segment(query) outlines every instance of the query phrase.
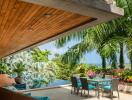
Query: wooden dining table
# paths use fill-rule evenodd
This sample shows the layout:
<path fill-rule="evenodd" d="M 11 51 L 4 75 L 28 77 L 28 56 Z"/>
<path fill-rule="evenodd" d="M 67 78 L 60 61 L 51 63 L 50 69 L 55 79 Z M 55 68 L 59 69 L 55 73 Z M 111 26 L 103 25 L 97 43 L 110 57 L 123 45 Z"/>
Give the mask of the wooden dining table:
<path fill-rule="evenodd" d="M 100 97 L 100 90 L 102 90 L 102 86 L 104 82 L 111 82 L 112 80 L 113 79 L 103 78 L 95 78 L 91 79 L 88 77 L 84 77 L 82 78 L 87 78 L 88 82 L 95 82 L 96 83 L 98 94 L 97 92 L 98 96 L 97 94 L 98 100 Z"/>

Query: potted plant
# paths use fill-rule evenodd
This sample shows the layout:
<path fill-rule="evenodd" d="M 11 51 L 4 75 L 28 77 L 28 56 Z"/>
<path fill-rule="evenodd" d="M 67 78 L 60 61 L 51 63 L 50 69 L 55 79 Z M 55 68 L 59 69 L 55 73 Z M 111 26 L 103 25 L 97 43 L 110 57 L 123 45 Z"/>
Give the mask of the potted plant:
<path fill-rule="evenodd" d="M 17 84 L 22 84 L 22 76 L 23 72 L 27 69 L 25 69 L 25 63 L 24 65 L 22 61 L 14 63 L 14 67 L 16 68 L 13 69 L 13 73 L 14 71 L 17 75 L 17 78 L 16 76 L 15 80 Z"/>
<path fill-rule="evenodd" d="M 89 71 L 88 69 L 87 74 L 90 79 L 92 79 L 96 77 L 96 73 L 94 71 L 90 70 Z"/>
<path fill-rule="evenodd" d="M 7 65 L 4 61 L 5 60 L 0 59 L 0 78 L 3 79 L 5 79 L 3 78 L 7 76 L 7 74 L 6 74 L 8 70 L 8 66 Z"/>
<path fill-rule="evenodd" d="M 3 87 L 8 86 L 14 84 L 15 84 L 15 82 L 13 78 L 9 77 L 7 73 L 8 73 L 9 69 L 8 71 L 8 68 L 7 64 L 3 61 L 5 60 L 0 60 L 0 87 Z"/>

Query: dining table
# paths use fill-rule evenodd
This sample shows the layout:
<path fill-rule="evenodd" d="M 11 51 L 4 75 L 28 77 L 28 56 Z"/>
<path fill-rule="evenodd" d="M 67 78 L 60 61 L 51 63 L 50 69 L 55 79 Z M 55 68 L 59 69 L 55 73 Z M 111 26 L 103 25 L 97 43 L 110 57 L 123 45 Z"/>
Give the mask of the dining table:
<path fill-rule="evenodd" d="M 102 90 L 104 84 L 102 83 L 109 83 L 113 80 L 110 78 L 92 78 L 92 79 L 88 77 L 84 77 L 82 78 L 87 78 L 88 82 L 89 84 L 89 82 L 93 82 L 96 83 L 97 90 L 97 94 L 98 100 L 100 97 L 100 90 Z"/>

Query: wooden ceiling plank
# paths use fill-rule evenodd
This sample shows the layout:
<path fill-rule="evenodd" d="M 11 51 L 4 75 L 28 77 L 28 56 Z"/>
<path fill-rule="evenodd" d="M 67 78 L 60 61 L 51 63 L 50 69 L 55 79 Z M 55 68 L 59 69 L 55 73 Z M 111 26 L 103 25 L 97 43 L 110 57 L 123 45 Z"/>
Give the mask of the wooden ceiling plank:
<path fill-rule="evenodd" d="M 11 38 L 9 37 L 11 37 L 13 33 L 12 32 L 16 29 L 14 29 L 16 25 L 17 27 L 18 22 L 17 24 L 17 19 L 16 18 L 19 18 L 20 12 L 23 13 L 20 11 L 21 12 L 16 11 L 18 12 L 14 11 L 15 9 L 14 9 L 10 12 L 13 12 L 10 14 L 14 16 L 10 16 L 10 17 L 12 21 L 9 28 L 7 32 L 7 37 L 4 38 L 8 39 L 6 41 L 6 43 L 10 44 L 11 43 L 10 40 Z M 11 47 L 6 45 L 5 49 L 6 48 L 11 49 Z M 16 10 L 17 9 L 19 8 L 16 8 Z M 21 8 L 20 6 L 19 9 L 20 8 Z M 14 17 L 15 14 L 15 18 Z M 22 8 L 23 8 L 24 7 L 22 7 Z M 19 13 L 19 14 L 18 15 L 18 13 Z M 13 19 L 12 20 L 12 18 L 13 18 Z M 10 33 L 10 34 L 9 35 L 9 33 Z M 14 45 L 15 45 L 15 44 L 14 43 Z M 8 52 L 8 51 L 7 50 L 7 52 Z"/>
<path fill-rule="evenodd" d="M 41 30 L 45 29 L 43 28 L 43 26 L 48 28 L 49 27 L 49 28 L 52 27 L 52 25 L 48 25 L 48 23 L 56 23 L 56 24 L 59 23 L 61 19 L 63 19 L 64 16 L 66 17 L 68 15 L 69 16 L 69 14 L 66 15 L 66 13 L 61 14 L 59 15 L 58 12 L 62 12 L 62 11 L 58 11 L 58 12 L 56 12 L 57 17 L 54 15 L 55 17 L 51 17 L 51 18 L 50 17 L 47 24 L 47 21 L 44 22 L 44 23 L 42 23 L 42 25 L 37 25 L 38 26 L 37 28 L 36 31 L 34 31 L 38 33 Z M 56 21 L 57 20 L 60 19 L 59 21 Z M 39 27 L 42 26 L 42 27 Z M 48 25 L 48 26 L 47 25 Z M 55 25 L 54 26 L 55 26 Z"/>
<path fill-rule="evenodd" d="M 2 0 L 0 0 L 0 26 L 3 18 L 2 9 L 3 5 L 2 7 L 4 1 Z M 0 29 L 0 33 L 1 35 L 1 31 Z"/>
<path fill-rule="evenodd" d="M 16 16 L 14 20 L 14 24 L 13 22 L 11 29 L 13 29 L 12 32 L 11 39 L 10 37 L 11 40 L 9 41 L 14 41 L 12 40 L 16 41 L 14 37 L 17 36 L 19 39 L 20 35 L 19 37 L 19 32 L 16 31 L 20 31 L 19 30 L 22 25 L 23 22 L 24 24 L 23 17 L 24 19 L 24 14 L 26 14 L 26 10 L 29 10 L 25 8 L 27 8 L 27 6 L 23 4 L 19 4 L 21 5 L 17 8 L 19 10 L 16 12 L 20 12 L 19 13 L 15 13 L 15 17 Z"/>
<path fill-rule="evenodd" d="M 25 16 L 25 20 L 24 18 L 25 22 L 24 20 L 24 25 L 21 29 L 21 30 L 25 30 L 25 28 L 27 28 L 29 24 L 33 19 L 34 21 L 34 17 L 35 17 L 37 12 L 41 9 L 41 7 L 33 6 L 32 6 Z"/>
<path fill-rule="evenodd" d="M 3 49 L 3 47 L 5 40 L 4 39 L 5 35 L 5 31 L 7 31 L 4 29 L 8 27 L 6 23 L 8 23 L 8 19 L 10 16 L 9 17 L 10 13 L 10 9 L 11 9 L 14 2 L 10 3 L 10 2 L 11 1 L 7 0 L 9 2 L 5 2 L 8 4 L 6 4 L 6 8 L 3 7 L 3 9 L 6 9 L 8 11 L 3 13 L 5 14 L 2 15 L 4 15 L 2 20 L 3 20 L 1 24 L 0 31 L 1 29 L 1 37 L 0 41 L 1 39 L 0 44 L 2 47 Z M 2 42 L 3 40 L 4 42 Z M 4 7 L 4 4 L 3 5 Z"/>
<path fill-rule="evenodd" d="M 50 21 L 48 21 L 49 23 L 56 23 L 56 25 L 54 25 L 54 27 L 52 27 L 52 25 L 48 26 L 53 28 L 56 27 L 56 25 L 58 25 L 58 23 L 59 23 L 64 20 L 63 19 L 65 17 L 65 18 L 69 18 L 71 16 L 72 13 L 63 13 L 63 14 L 61 14 L 60 15 L 56 13 L 56 15 L 58 15 L 58 17 L 54 17 L 54 18 L 51 17 Z M 43 25 L 40 25 L 40 26 L 46 26 L 47 27 L 48 24 L 45 25 L 45 23 L 43 23 Z M 58 11 L 58 12 L 62 12 L 62 11 Z M 38 28 L 37 30 L 39 30 L 39 27 Z M 54 15 L 54 14 L 53 15 Z M 58 19 L 59 19 L 59 20 Z M 57 20 L 57 21 L 56 21 Z M 38 26 L 39 26 L 39 25 Z"/>
<path fill-rule="evenodd" d="M 32 22 L 33 19 L 34 21 L 34 16 L 36 16 L 36 12 L 37 12 L 42 8 L 39 8 L 33 15 L 28 21 L 27 19 L 27 21 L 23 27 L 20 29 L 24 31 L 21 31 L 21 36 L 22 38 L 21 39 L 25 38 L 24 37 L 24 33 L 25 35 L 27 30 L 30 26 L 30 24 L 28 24 Z M 28 14 L 30 14 L 29 12 Z M 33 17 L 33 18 L 32 19 L 32 17 Z M 29 20 L 30 20 L 30 21 L 29 22 Z M 29 31 L 30 31 L 30 30 L 29 29 Z"/>
<path fill-rule="evenodd" d="M 17 0 L 13 7 L 13 9 L 11 9 L 11 11 L 13 15 L 12 16 L 12 20 L 9 28 L 7 32 L 6 33 L 5 39 L 6 37 L 7 39 L 5 42 L 6 47 L 8 48 L 9 47 L 10 49 L 10 46 L 9 46 L 11 42 L 10 41 L 14 34 L 13 34 L 16 29 L 17 31 L 17 29 L 19 22 L 17 19 L 19 18 L 19 16 L 22 12 L 24 8 L 25 7 L 21 6 L 21 5 Z M 21 8 L 21 10 L 17 10 L 20 8 Z M 8 23 L 9 23 L 9 22 L 8 21 Z M 11 34 L 8 34 L 9 33 Z M 15 44 L 14 45 L 15 47 Z"/>
<path fill-rule="evenodd" d="M 1 13 L 2 18 L 1 19 L 0 28 L 1 32 L 0 41 L 2 38 L 3 34 L 2 30 L 3 32 L 3 28 L 4 24 L 3 23 L 7 20 L 3 20 L 6 19 L 7 12 L 4 12 L 7 10 L 4 10 L 8 8 L 9 1 L 7 0 L 5 1 L 7 2 L 2 2 Z"/>
<path fill-rule="evenodd" d="M 64 17 L 64 15 L 58 16 L 54 18 L 51 18 L 51 19 L 50 18 L 47 18 L 47 19 L 50 19 L 48 20 L 48 23 L 54 23 L 54 20 L 56 20 L 57 18 L 63 18 Z M 36 34 L 37 35 L 39 32 L 45 29 L 39 30 L 38 29 L 40 29 L 40 26 L 39 25 L 37 25 L 38 27 L 37 30 L 34 30 L 34 32 L 32 34 Z M 44 21 L 44 23 L 47 23 L 47 21 Z M 42 24 L 41 27 L 45 27 Z M 56 12 L 57 15 L 58 11 Z M 29 37 L 30 37 L 30 34 L 29 34 Z M 27 38 L 28 38 L 28 35 Z M 50 20 L 50 21 L 49 20 Z"/>
<path fill-rule="evenodd" d="M 42 16 L 44 17 L 41 16 L 40 20 L 39 18 L 40 23 L 37 23 L 37 22 L 33 25 L 32 26 L 33 29 L 39 27 L 41 23 L 42 24 L 46 24 L 48 22 L 46 22 L 47 20 L 50 24 L 51 21 L 53 21 L 52 16 L 56 16 L 57 13 L 58 15 L 58 10 L 56 10 L 52 8 L 48 9 L 46 12 L 45 10 L 45 15 L 47 12 L 47 14 L 51 14 L 51 16 L 50 17 Z M 43 12 L 40 13 L 44 14 Z M 46 21 L 43 21 L 44 20 Z"/>
<path fill-rule="evenodd" d="M 48 34 L 55 34 L 55 33 L 57 34 L 60 33 L 60 31 L 62 31 L 62 30 L 60 30 L 61 28 L 60 27 L 62 27 L 63 25 L 62 26 L 59 26 L 59 23 L 58 24 L 54 25 L 54 27 L 52 25 L 51 26 L 53 30 L 57 30 L 57 31 L 54 31 L 54 32 L 51 30 L 51 33 Z M 40 37 L 40 38 L 42 37 L 43 33 L 40 31 L 40 32 L 37 37 Z M 75 26 L 75 25 L 72 25 L 73 22 L 71 22 L 71 24 L 72 26 L 70 26 L 71 27 Z M 67 29 L 69 27 L 69 25 L 66 26 L 67 28 L 64 29 L 64 30 Z M 75 20 L 74 23 L 79 20 Z M 88 19 L 86 19 L 84 21 L 87 21 Z M 35 36 L 32 38 L 35 39 Z M 80 22 L 78 24 L 80 24 Z M 70 23 L 69 23 L 70 24 Z M 65 26 L 64 27 L 65 27 Z"/>
<path fill-rule="evenodd" d="M 22 16 L 18 19 L 21 19 L 20 23 L 18 24 L 16 28 L 13 32 L 14 34 L 12 38 L 11 39 L 12 41 L 15 40 L 14 43 L 16 41 L 15 38 L 16 37 L 21 37 L 22 35 L 21 34 L 21 30 L 20 32 L 21 28 L 25 25 L 23 24 L 26 24 L 27 19 L 26 21 L 27 16 L 25 16 L 23 15 L 28 13 L 26 10 L 29 10 L 28 6 L 24 4 L 22 5 L 26 7 L 25 8 L 21 13 L 20 15 Z M 27 15 L 29 16 L 31 14 Z M 19 9 L 21 9 L 20 7 Z M 36 8 L 36 7 L 35 6 L 35 8 Z M 23 13 L 24 12 L 26 13 Z"/>

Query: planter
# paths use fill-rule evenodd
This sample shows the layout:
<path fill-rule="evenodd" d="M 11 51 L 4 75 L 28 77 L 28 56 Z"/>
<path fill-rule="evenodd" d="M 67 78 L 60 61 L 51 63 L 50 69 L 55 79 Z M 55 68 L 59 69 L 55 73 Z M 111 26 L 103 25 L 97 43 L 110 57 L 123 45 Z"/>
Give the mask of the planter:
<path fill-rule="evenodd" d="M 132 94 L 132 83 L 128 83 L 122 82 L 119 84 L 119 90 L 125 92 Z"/>
<path fill-rule="evenodd" d="M 11 78 L 6 74 L 0 74 L 0 87 L 9 86 L 13 84 L 15 84 L 15 80 L 12 78 Z"/>

